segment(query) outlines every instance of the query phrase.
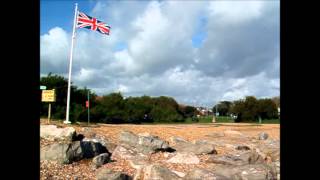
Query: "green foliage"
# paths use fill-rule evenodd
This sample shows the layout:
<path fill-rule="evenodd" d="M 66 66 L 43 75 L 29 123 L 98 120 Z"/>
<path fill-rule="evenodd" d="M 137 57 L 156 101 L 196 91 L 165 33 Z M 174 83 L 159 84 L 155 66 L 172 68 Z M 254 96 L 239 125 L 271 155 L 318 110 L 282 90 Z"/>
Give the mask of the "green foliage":
<path fill-rule="evenodd" d="M 87 121 L 88 115 L 85 105 L 89 91 L 90 97 L 90 122 L 115 123 L 177 123 L 181 122 L 190 123 L 208 123 L 212 121 L 212 116 L 196 118 L 197 111 L 195 107 L 179 105 L 173 98 L 164 96 L 156 97 L 143 96 L 141 97 L 129 97 L 124 99 L 121 93 L 112 93 L 99 97 L 86 88 L 78 88 L 75 86 L 71 86 L 71 93 L 70 119 L 72 122 L 81 121 Z M 220 115 L 217 119 L 217 122 L 233 122 L 233 119 L 221 117 L 229 117 L 230 113 L 238 115 L 237 116 L 236 122 L 250 121 L 255 123 L 260 116 L 264 122 L 269 120 L 278 118 L 277 108 L 280 104 L 280 100 L 278 97 L 271 99 L 259 99 L 259 100 L 252 96 L 249 96 L 244 99 L 238 100 L 233 102 L 227 101 L 220 102 L 217 107 Z M 40 81 L 40 85 L 45 85 L 49 89 L 56 89 L 56 102 L 52 103 L 52 119 L 65 119 L 67 95 L 67 89 L 68 81 L 63 77 L 49 73 L 47 77 L 41 77 Z M 48 112 L 48 103 L 42 102 L 40 108 L 40 117 L 46 117 Z M 216 112 L 216 107 L 213 107 L 213 112 Z"/>
<path fill-rule="evenodd" d="M 55 89 L 56 97 L 56 102 L 52 102 L 51 109 L 52 119 L 65 119 L 66 109 L 67 100 L 68 80 L 61 76 L 56 75 L 52 75 L 50 72 L 46 77 L 40 77 L 40 85 L 46 86 L 48 90 Z M 85 88 L 83 89 L 79 89 L 75 86 L 72 85 L 70 92 L 70 121 L 74 122 L 77 121 L 81 121 L 88 120 L 82 115 L 86 110 L 85 106 L 85 102 L 87 99 L 87 94 L 89 90 Z M 48 116 L 48 102 L 41 102 L 40 107 L 40 116 Z M 89 101 L 91 102 L 90 106 L 93 107 L 96 105 L 95 101 Z M 90 97 L 94 99 L 96 95 L 90 92 Z"/>
<path fill-rule="evenodd" d="M 195 107 L 189 106 L 181 107 L 183 106 L 179 107 L 179 110 L 182 114 L 184 118 L 191 118 L 195 116 L 196 116 L 196 111 L 197 111 Z"/>
<path fill-rule="evenodd" d="M 216 118 L 216 122 L 219 123 L 234 123 L 234 119 L 229 116 L 219 116 L 217 117 Z"/>
<path fill-rule="evenodd" d="M 137 97 L 130 97 L 125 100 L 125 107 L 126 115 L 126 119 L 128 123 L 132 123 L 149 122 L 153 122 L 152 117 L 151 119 L 150 113 L 153 107 L 153 101 L 150 97 L 146 96 L 142 96 L 141 98 Z"/>
<path fill-rule="evenodd" d="M 221 102 L 217 105 L 212 108 L 214 109 L 212 109 L 215 114 L 217 109 L 218 113 L 219 111 L 219 116 L 226 116 L 230 114 L 231 106 L 232 106 L 232 102 L 228 101 L 223 101 Z"/>
<path fill-rule="evenodd" d="M 248 96 L 243 100 L 234 101 L 231 110 L 232 113 L 237 115 L 237 120 L 236 118 L 235 122 L 250 121 L 248 122 L 256 121 L 260 118 L 265 119 L 269 119 L 278 118 L 277 109 L 277 107 L 275 103 L 270 99 L 261 99 L 257 100 L 254 96 Z"/>
<path fill-rule="evenodd" d="M 170 121 L 177 122 L 181 122 L 184 120 L 182 115 L 180 111 L 179 110 L 179 106 L 177 102 L 172 98 L 163 96 L 161 96 L 157 98 L 153 98 L 154 104 L 154 105 L 151 111 L 150 110 L 150 115 L 154 122 L 172 122 Z"/>

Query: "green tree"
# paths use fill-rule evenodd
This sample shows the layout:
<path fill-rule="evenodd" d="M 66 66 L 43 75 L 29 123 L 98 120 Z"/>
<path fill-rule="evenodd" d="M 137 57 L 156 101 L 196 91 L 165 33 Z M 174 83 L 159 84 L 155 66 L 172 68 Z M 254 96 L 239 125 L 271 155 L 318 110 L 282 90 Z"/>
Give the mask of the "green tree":
<path fill-rule="evenodd" d="M 197 111 L 195 107 L 191 106 L 179 106 L 179 110 L 183 115 L 184 118 L 191 118 L 195 116 L 196 115 L 196 111 Z"/>
<path fill-rule="evenodd" d="M 232 102 L 228 101 L 222 101 L 217 104 L 219 105 L 215 105 L 212 109 L 215 114 L 217 109 L 218 113 L 219 111 L 219 115 L 224 116 L 226 116 L 230 114 Z"/>
<path fill-rule="evenodd" d="M 271 99 L 260 99 L 259 102 L 258 112 L 260 117 L 263 119 L 273 119 L 278 118 L 278 114 L 277 107 L 276 103 Z"/>
<path fill-rule="evenodd" d="M 161 96 L 157 98 L 154 98 L 154 106 L 151 111 L 150 114 L 153 119 L 154 122 L 181 122 L 184 120 L 182 115 L 180 111 L 179 110 L 179 106 L 178 104 L 174 99 L 170 97 Z"/>
<path fill-rule="evenodd" d="M 126 120 L 129 123 L 151 122 L 152 122 L 152 119 L 150 117 L 150 111 L 152 110 L 153 106 L 152 100 L 151 98 L 147 96 L 142 96 L 144 97 L 130 97 L 125 100 Z"/>
<path fill-rule="evenodd" d="M 50 73 L 46 76 L 40 78 L 40 85 L 45 85 L 49 89 L 55 89 L 56 97 L 56 102 L 52 102 L 52 119 L 65 119 L 66 112 L 67 96 L 68 80 L 62 76 L 56 75 Z M 81 114 L 84 114 L 86 110 L 85 106 L 85 102 L 87 99 L 87 92 L 90 90 L 86 88 L 82 89 L 78 89 L 76 86 L 72 85 L 70 91 L 70 119 L 73 123 L 73 121 L 79 121 L 88 120 Z M 47 116 L 48 108 L 48 103 L 42 101 L 40 108 L 40 116 Z M 96 95 L 92 93 L 90 93 L 92 100 L 90 101 L 91 107 L 94 107 L 96 103 L 94 100 Z"/>
<path fill-rule="evenodd" d="M 232 113 L 237 115 L 237 117 L 236 122 L 249 121 L 257 121 L 260 117 L 263 119 L 271 119 L 276 118 L 278 117 L 276 104 L 271 99 L 265 98 L 267 99 L 259 99 L 259 100 L 252 96 L 247 96 L 244 100 L 240 100 L 234 101 L 233 106 L 232 104 L 231 111 Z"/>
<path fill-rule="evenodd" d="M 235 120 L 236 122 L 247 121 L 253 121 L 257 119 L 258 119 L 258 100 L 253 96 L 248 96 L 244 99 L 246 100 L 239 100 L 234 102 L 232 108 L 231 112 L 237 115 L 237 119 Z"/>
<path fill-rule="evenodd" d="M 111 94 L 103 96 L 100 104 L 98 105 L 103 107 L 98 107 L 99 110 L 104 116 L 102 120 L 105 123 L 124 123 L 125 121 L 125 103 L 122 95 L 120 94 L 122 93 L 111 93 Z"/>

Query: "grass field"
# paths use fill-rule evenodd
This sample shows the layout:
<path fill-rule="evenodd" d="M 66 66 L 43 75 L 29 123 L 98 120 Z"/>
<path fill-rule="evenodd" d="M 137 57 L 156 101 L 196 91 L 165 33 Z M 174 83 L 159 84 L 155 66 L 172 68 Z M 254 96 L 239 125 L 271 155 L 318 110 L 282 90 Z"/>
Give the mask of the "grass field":
<path fill-rule="evenodd" d="M 212 121 L 212 116 L 206 116 L 198 118 L 198 121 L 192 121 L 192 118 L 188 118 L 183 122 L 169 122 L 171 123 L 166 122 L 162 122 L 146 123 L 141 123 L 144 124 L 181 124 L 206 123 L 211 123 Z M 234 121 L 231 117 L 227 116 L 218 116 L 216 119 L 216 123 L 234 123 Z M 269 120 L 262 120 L 262 124 L 280 124 L 280 119 L 271 119 Z M 255 121 L 257 122 L 242 122 L 245 123 L 259 124 L 259 121 Z M 43 119 L 46 119 L 46 117 L 43 117 Z M 60 121 L 58 120 L 52 120 L 55 121 Z M 64 120 L 60 120 L 61 122 Z"/>

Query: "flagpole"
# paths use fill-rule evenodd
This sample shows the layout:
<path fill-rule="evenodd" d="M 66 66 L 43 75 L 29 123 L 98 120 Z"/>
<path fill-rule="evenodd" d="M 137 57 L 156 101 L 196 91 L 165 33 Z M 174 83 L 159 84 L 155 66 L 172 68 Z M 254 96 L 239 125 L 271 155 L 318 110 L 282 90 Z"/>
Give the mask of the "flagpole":
<path fill-rule="evenodd" d="M 77 19 L 77 14 L 78 10 L 77 3 L 75 3 L 74 21 L 73 28 L 71 43 L 70 57 L 69 64 L 69 69 L 68 84 L 67 101 L 66 116 L 66 120 L 63 122 L 66 124 L 70 124 L 71 122 L 69 120 L 70 101 L 70 93 L 71 77 L 72 64 L 73 56 L 73 50 L 74 44 L 75 34 Z"/>

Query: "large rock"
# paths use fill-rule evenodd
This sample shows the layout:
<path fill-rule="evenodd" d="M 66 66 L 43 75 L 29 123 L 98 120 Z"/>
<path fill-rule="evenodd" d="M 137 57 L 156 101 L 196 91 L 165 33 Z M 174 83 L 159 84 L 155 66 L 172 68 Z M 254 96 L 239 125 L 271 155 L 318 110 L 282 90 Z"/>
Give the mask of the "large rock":
<path fill-rule="evenodd" d="M 149 162 L 144 159 L 138 158 L 132 158 L 128 160 L 129 165 L 133 168 L 137 170 L 143 169 L 145 166 L 149 165 Z"/>
<path fill-rule="evenodd" d="M 109 153 L 105 146 L 104 146 L 98 141 L 94 139 L 88 139 L 86 138 L 81 141 L 81 146 L 83 153 L 83 157 L 86 158 L 92 158 L 100 154 L 105 153 Z"/>
<path fill-rule="evenodd" d="M 192 143 L 187 141 L 177 141 L 175 145 L 172 148 L 179 152 L 184 152 L 193 153 L 197 155 L 206 154 L 217 154 L 217 152 L 215 149 L 213 144 L 209 143 L 208 142 L 203 140 L 199 140 Z"/>
<path fill-rule="evenodd" d="M 163 166 L 157 164 L 153 164 L 145 167 L 141 170 L 137 172 L 139 174 L 136 174 L 134 179 L 152 180 L 176 180 L 181 179 L 178 175 L 167 168 Z"/>
<path fill-rule="evenodd" d="M 64 141 L 72 141 L 75 137 L 76 136 L 76 132 L 74 128 L 73 127 L 57 128 L 57 126 L 53 125 L 41 125 L 40 128 L 40 137 L 48 140 L 55 141 L 53 140 Z"/>
<path fill-rule="evenodd" d="M 186 142 L 189 142 L 184 139 L 180 137 L 177 136 L 173 136 L 169 138 L 170 142 L 174 144 L 182 142 L 188 143 Z"/>
<path fill-rule="evenodd" d="M 99 180 L 128 180 L 133 179 L 127 175 L 120 172 L 115 172 L 109 169 L 101 169 L 96 172 L 96 179 Z"/>
<path fill-rule="evenodd" d="M 169 163 L 186 164 L 199 164 L 200 162 L 200 160 L 195 154 L 191 153 L 180 153 L 178 152 L 177 154 L 165 162 Z"/>
<path fill-rule="evenodd" d="M 250 150 L 250 147 L 246 145 L 239 145 L 234 148 L 237 150 Z"/>
<path fill-rule="evenodd" d="M 124 159 L 128 160 L 134 158 L 138 154 L 137 152 L 130 149 L 128 149 L 120 145 L 118 145 L 115 149 L 112 154 L 111 159 L 118 159 L 116 158 Z"/>
<path fill-rule="evenodd" d="M 92 161 L 93 165 L 94 168 L 98 168 L 102 166 L 104 164 L 109 162 L 110 160 L 110 154 L 108 153 L 103 153 L 99 155 L 95 157 L 94 157 Z"/>
<path fill-rule="evenodd" d="M 266 140 L 269 136 L 267 133 L 263 132 L 259 134 L 258 137 L 259 140 Z"/>
<path fill-rule="evenodd" d="M 250 165 L 236 166 L 216 166 L 214 172 L 221 175 L 234 180 L 275 180 L 276 178 L 276 173 L 274 169 L 264 164 L 248 164 Z"/>
<path fill-rule="evenodd" d="M 72 161 L 77 161 L 82 159 L 84 154 L 81 145 L 80 141 L 75 141 L 71 143 L 55 143 L 45 147 L 41 148 L 40 157 L 41 160 L 45 160 L 56 161 L 59 163 L 64 164 L 68 164 L 74 162 Z"/>
<path fill-rule="evenodd" d="M 244 152 L 240 154 L 232 155 L 231 155 L 213 156 L 209 157 L 206 161 L 207 163 L 211 163 L 227 165 L 235 165 L 239 166 L 248 164 L 263 163 L 264 163 L 264 159 L 257 153 L 254 151 L 250 151 L 248 152 Z"/>
<path fill-rule="evenodd" d="M 230 180 L 227 177 L 214 173 L 213 172 L 206 169 L 200 168 L 195 168 L 187 173 L 183 178 L 183 180 L 204 180 L 202 179 L 209 180 Z"/>
<path fill-rule="evenodd" d="M 99 135 L 97 135 L 93 138 L 85 138 L 84 141 L 89 141 L 98 142 L 103 146 L 107 148 L 108 152 L 112 153 L 117 146 L 117 144 L 111 142 L 104 137 Z"/>
<path fill-rule="evenodd" d="M 184 177 L 186 174 L 182 172 L 173 170 L 171 171 L 173 172 L 179 176 L 180 177 Z"/>
<path fill-rule="evenodd" d="M 159 137 L 150 135 L 137 135 L 131 132 L 127 131 L 123 131 L 120 133 L 119 140 L 120 144 L 125 147 L 128 148 L 134 148 L 139 152 L 146 154 L 152 153 L 157 151 L 160 150 L 165 150 L 170 147 L 169 146 L 168 142 L 161 140 Z"/>
<path fill-rule="evenodd" d="M 266 159 L 268 158 L 272 160 L 273 162 L 281 160 L 280 159 L 280 142 L 277 140 L 266 140 L 261 142 L 264 142 L 260 144 L 255 148 L 255 151 L 264 158 Z"/>
<path fill-rule="evenodd" d="M 112 154 L 111 159 L 119 159 L 117 158 L 128 160 L 144 160 L 148 159 L 149 156 L 145 154 L 138 152 L 134 149 L 129 149 L 120 145 L 118 145 L 115 149 Z"/>

